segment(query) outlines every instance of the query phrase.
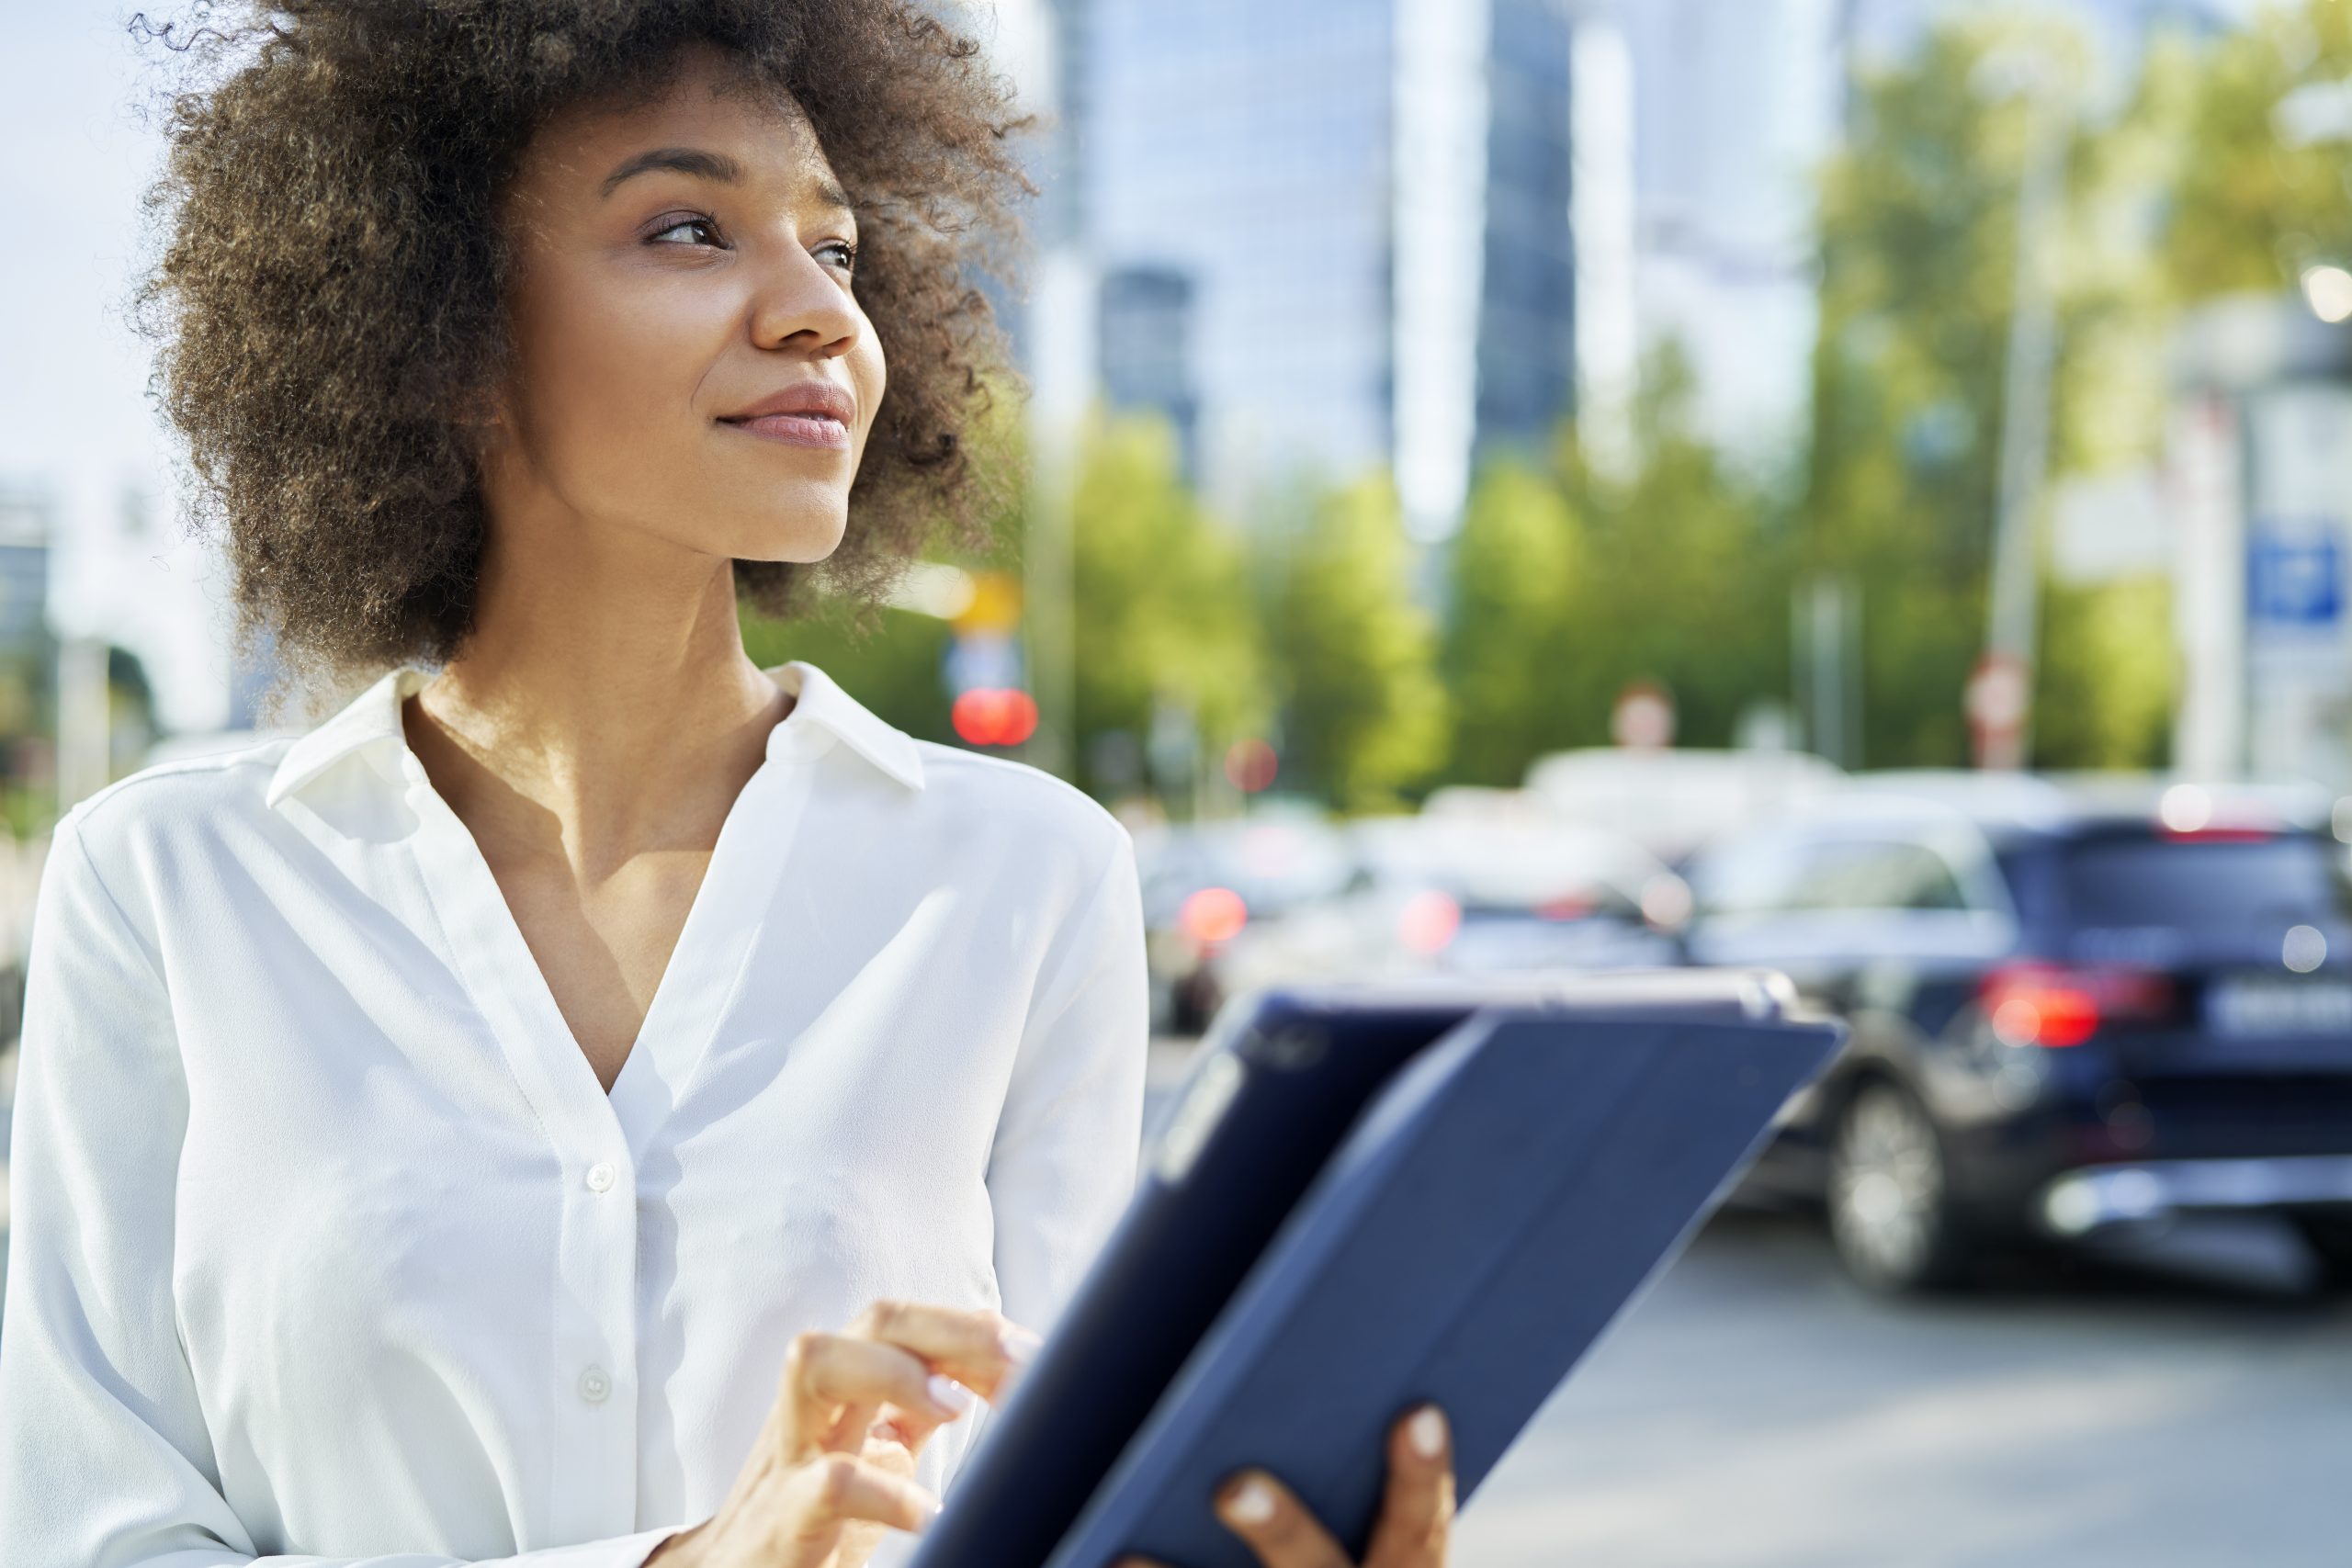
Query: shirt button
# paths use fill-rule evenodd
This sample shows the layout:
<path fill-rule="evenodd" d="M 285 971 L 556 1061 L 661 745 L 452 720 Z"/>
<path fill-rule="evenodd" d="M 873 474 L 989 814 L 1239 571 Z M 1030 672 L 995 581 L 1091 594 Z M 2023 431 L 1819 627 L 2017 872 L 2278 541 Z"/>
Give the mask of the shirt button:
<path fill-rule="evenodd" d="M 586 1184 L 590 1190 L 601 1193 L 612 1188 L 616 1179 L 615 1168 L 611 1163 L 600 1161 L 590 1167 L 585 1175 Z"/>
<path fill-rule="evenodd" d="M 599 1367 L 592 1365 L 581 1376 L 578 1386 L 581 1398 L 591 1404 L 602 1403 L 611 1392 L 608 1375 Z"/>

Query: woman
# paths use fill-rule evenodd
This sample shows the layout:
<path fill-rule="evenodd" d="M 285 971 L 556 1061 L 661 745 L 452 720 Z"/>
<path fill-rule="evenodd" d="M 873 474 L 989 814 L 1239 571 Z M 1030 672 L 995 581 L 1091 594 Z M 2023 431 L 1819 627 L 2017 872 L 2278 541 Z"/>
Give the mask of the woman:
<path fill-rule="evenodd" d="M 903 0 L 294 0 L 189 42 L 210 73 L 174 103 L 162 256 L 141 296 L 162 344 L 161 386 L 234 569 L 240 633 L 294 670 L 363 690 L 304 738 L 146 770 L 80 804 L 58 827 L 36 910 L 15 1129 L 14 1251 L 0 1349 L 0 1560 L 13 1568 L 514 1562 L 546 1568 L 841 1568 L 902 1551 L 1069 1290 L 1132 1188 L 1147 1023 L 1132 845 L 1114 818 L 1045 773 L 908 738 L 804 660 L 758 669 L 739 639 L 738 597 L 790 615 L 820 563 L 835 590 L 868 596 L 940 518 L 971 533 L 976 479 L 962 448 L 994 340 L 959 266 L 1007 229 L 1012 118 L 970 45 Z M 1441 1416 L 1403 1421 L 1375 1563 L 1441 1562 L 1453 1491 Z M 1228 1521 L 1276 1568 L 1340 1562 L 1332 1542 L 1272 1478 L 1243 1475 L 1219 1496 Z"/>

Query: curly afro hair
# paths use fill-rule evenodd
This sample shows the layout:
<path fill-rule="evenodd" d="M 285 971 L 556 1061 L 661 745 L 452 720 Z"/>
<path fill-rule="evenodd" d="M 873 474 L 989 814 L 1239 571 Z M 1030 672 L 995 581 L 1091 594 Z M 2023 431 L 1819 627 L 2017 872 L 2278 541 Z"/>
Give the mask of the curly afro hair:
<path fill-rule="evenodd" d="M 760 614 L 782 618 L 806 612 L 812 583 L 851 601 L 865 628 L 899 569 L 937 535 L 980 548 L 990 488 L 966 446 L 1008 355 L 976 268 L 1011 277 L 1027 180 L 1012 134 L 1029 124 L 977 45 L 916 0 L 279 0 L 170 24 L 132 23 L 196 67 L 165 98 L 169 156 L 145 203 L 162 241 L 132 299 L 135 322 L 156 344 L 155 396 L 187 444 L 192 529 L 225 536 L 240 649 L 271 649 L 280 675 L 268 704 L 312 676 L 341 686 L 398 663 L 449 660 L 469 633 L 486 525 L 469 411 L 502 378 L 514 353 L 503 301 L 513 262 L 494 218 L 500 193 L 536 129 L 556 111 L 584 101 L 627 103 L 659 91 L 688 46 L 715 45 L 756 89 L 787 95 L 804 111 L 860 217 L 859 298 L 888 355 L 891 378 L 851 494 L 852 528 L 822 563 L 734 562 L 739 596 Z"/>

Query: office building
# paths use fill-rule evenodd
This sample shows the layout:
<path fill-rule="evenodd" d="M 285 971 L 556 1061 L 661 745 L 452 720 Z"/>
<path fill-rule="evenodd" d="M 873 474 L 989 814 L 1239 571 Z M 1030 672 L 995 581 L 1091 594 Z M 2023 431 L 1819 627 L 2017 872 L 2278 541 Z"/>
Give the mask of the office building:
<path fill-rule="evenodd" d="M 1569 7 L 1566 0 L 1296 0 L 1277 6 L 1236 0 L 1064 0 L 1053 7 L 1057 60 L 1048 74 L 1066 127 L 1042 218 L 1050 240 L 1082 262 L 1094 296 L 1083 327 L 1094 387 L 1112 404 L 1158 409 L 1176 424 L 1203 487 L 1218 506 L 1245 520 L 1268 491 L 1304 475 L 1340 480 L 1389 466 L 1416 533 L 1433 539 L 1452 530 L 1479 451 L 1544 440 L 1573 401 L 1575 284 L 1569 211 Z M 1034 348 L 1065 329 L 1035 319 L 1027 329 Z"/>

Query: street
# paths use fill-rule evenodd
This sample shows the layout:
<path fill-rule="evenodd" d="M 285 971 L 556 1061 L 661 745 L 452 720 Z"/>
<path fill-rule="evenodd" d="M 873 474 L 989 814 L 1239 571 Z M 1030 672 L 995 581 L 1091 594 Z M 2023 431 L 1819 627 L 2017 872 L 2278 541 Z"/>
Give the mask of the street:
<path fill-rule="evenodd" d="M 1980 1568 L 2261 1564 L 2268 1568 L 2352 1564 L 2352 1495 L 2343 1484 L 2344 1455 L 2352 1452 L 2352 1298 L 2307 1294 L 2290 1238 L 2254 1223 L 2177 1239 L 2132 1266 L 2031 1269 L 1979 1292 L 1924 1303 L 1882 1303 L 1846 1282 L 1817 1224 L 1805 1217 L 1740 1213 L 1721 1217 L 1626 1314 L 1531 1426 L 1464 1515 L 1454 1560 L 1464 1568 Z M 1155 1051 L 1154 1089 L 1163 1093 L 1182 1057 L 1168 1044 Z"/>
<path fill-rule="evenodd" d="M 2343 1485 L 2343 1457 L 2352 1450 L 2352 1299 L 2321 1302 L 2270 1287 L 2254 1267 L 2237 1282 L 2129 1272 L 2021 1280 L 1925 1305 L 1881 1303 L 1845 1282 L 1817 1226 L 1795 1217 L 1730 1215 L 1713 1225 L 1618 1325 L 1530 1427 L 1464 1516 L 1457 1561 L 1482 1568 L 1547 1568 L 1581 1562 L 1631 1568 L 1724 1564 L 1781 1568 L 2265 1564 L 2267 1568 L 2352 1563 L 2352 1497 Z"/>

